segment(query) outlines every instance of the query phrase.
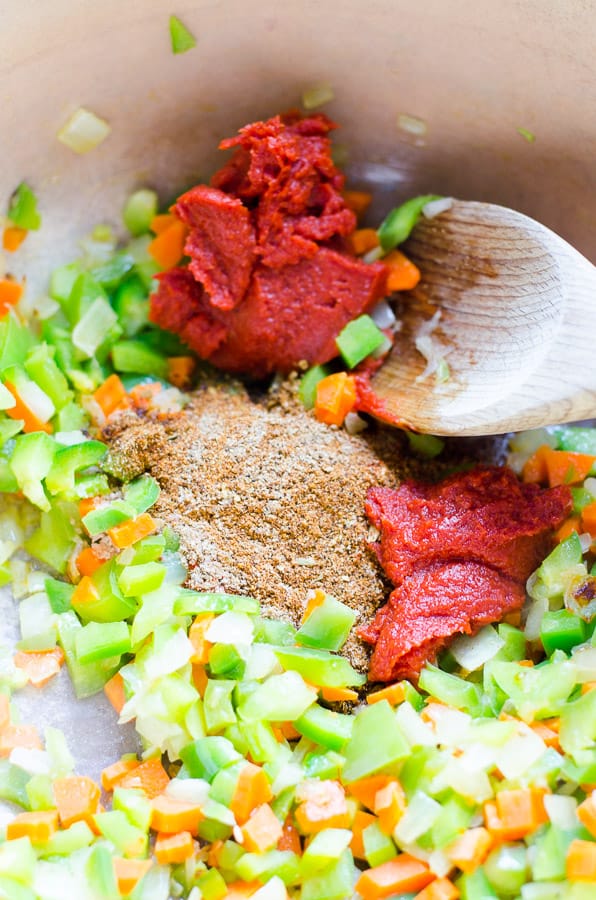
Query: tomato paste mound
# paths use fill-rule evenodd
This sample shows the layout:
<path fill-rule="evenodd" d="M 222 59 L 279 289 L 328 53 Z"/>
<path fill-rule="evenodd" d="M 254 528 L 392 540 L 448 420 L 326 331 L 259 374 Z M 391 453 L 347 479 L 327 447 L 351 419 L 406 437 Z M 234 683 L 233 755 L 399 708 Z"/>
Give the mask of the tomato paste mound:
<path fill-rule="evenodd" d="M 503 467 L 484 467 L 454 475 L 437 484 L 405 482 L 396 489 L 372 487 L 367 494 L 365 509 L 372 524 L 380 531 L 380 540 L 373 546 L 384 570 L 395 586 L 386 606 L 380 609 L 372 623 L 359 631 L 361 638 L 375 645 L 369 673 L 370 680 L 389 681 L 404 677 L 415 677 L 426 660 L 433 660 L 451 636 L 462 633 L 469 634 L 524 604 L 526 580 L 551 548 L 552 532 L 572 509 L 570 490 L 565 486 L 548 489 L 521 483 L 510 469 Z"/>
<path fill-rule="evenodd" d="M 322 114 L 304 118 L 292 114 L 245 126 L 236 137 L 222 142 L 221 149 L 236 148 L 231 160 L 213 177 L 211 186 L 199 185 L 179 198 L 173 212 L 190 227 L 184 251 L 191 257 L 188 266 L 175 268 L 158 276 L 159 288 L 151 299 L 151 321 L 179 334 L 199 356 L 228 371 L 259 378 L 276 371 L 287 372 L 304 359 L 310 364 L 323 363 L 337 355 L 335 337 L 349 321 L 370 309 L 385 294 L 385 266 L 380 263 L 367 265 L 350 253 L 344 239 L 354 231 L 357 221 L 340 194 L 345 180 L 331 159 L 329 132 L 336 126 Z"/>

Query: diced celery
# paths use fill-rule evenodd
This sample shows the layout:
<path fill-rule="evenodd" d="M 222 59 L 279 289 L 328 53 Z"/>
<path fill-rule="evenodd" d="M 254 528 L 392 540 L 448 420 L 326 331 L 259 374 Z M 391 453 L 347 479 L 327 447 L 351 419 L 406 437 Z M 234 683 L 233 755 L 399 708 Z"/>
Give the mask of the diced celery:
<path fill-rule="evenodd" d="M 241 759 L 240 755 L 226 738 L 219 736 L 210 736 L 196 740 L 189 744 L 180 751 L 181 758 L 193 778 L 202 778 L 211 782 L 219 770 Z"/>
<path fill-rule="evenodd" d="M 254 642 L 257 642 L 282 646 L 291 645 L 295 643 L 296 630 L 292 624 L 281 620 L 270 619 L 259 617 L 255 620 Z"/>
<path fill-rule="evenodd" d="M 440 198 L 435 195 L 425 195 L 412 198 L 390 211 L 379 227 L 378 232 L 379 239 L 382 249 L 386 252 L 396 247 L 407 239 L 419 219 L 423 209 L 428 203 Z"/>
<path fill-rule="evenodd" d="M 327 751 L 325 752 L 316 752 L 308 753 L 304 760 L 304 770 L 305 776 L 310 778 L 331 779 L 336 780 L 340 777 L 345 761 L 345 757 L 333 751 Z"/>
<path fill-rule="evenodd" d="M 415 454 L 427 459 L 431 459 L 437 457 L 443 450 L 445 445 L 445 441 L 438 437 L 432 435 L 415 433 L 408 431 L 406 433 L 410 448 Z"/>
<path fill-rule="evenodd" d="M 56 644 L 56 634 L 55 619 L 47 595 L 43 592 L 38 592 L 22 599 L 19 605 L 19 618 L 21 637 L 18 645 L 21 650 L 45 650 L 52 649 Z"/>
<path fill-rule="evenodd" d="M 27 183 L 23 181 L 18 186 L 11 198 L 8 211 L 8 217 L 13 224 L 28 231 L 33 230 L 38 230 L 41 225 L 41 217 L 37 208 L 37 197 Z"/>
<path fill-rule="evenodd" d="M 353 896 L 354 884 L 358 873 L 355 867 L 351 851 L 347 848 L 342 854 L 338 861 L 319 874 L 303 880 L 300 895 L 301 900 L 344 900 Z"/>
<path fill-rule="evenodd" d="M 0 845 L 0 876 L 6 876 L 24 884 L 29 883 L 32 879 L 36 862 L 36 854 L 28 837 L 9 840 Z"/>
<path fill-rule="evenodd" d="M 409 800 L 406 810 L 394 829 L 393 834 L 394 839 L 402 845 L 406 846 L 415 842 L 431 828 L 441 814 L 441 805 L 422 790 L 417 790 Z"/>
<path fill-rule="evenodd" d="M 229 611 L 244 612 L 248 614 L 257 615 L 260 610 L 259 601 L 251 597 L 219 593 L 202 593 L 184 589 L 180 589 L 174 604 L 174 615 L 195 615 L 206 612 L 221 613 Z"/>
<path fill-rule="evenodd" d="M 308 410 L 314 407 L 316 399 L 316 391 L 318 383 L 330 374 L 331 370 L 329 366 L 317 365 L 309 369 L 301 378 L 299 388 L 299 396 L 305 408 Z"/>
<path fill-rule="evenodd" d="M 19 365 L 23 363 L 29 350 L 35 343 L 33 334 L 26 325 L 18 320 L 15 314 L 11 312 L 0 320 L 0 372 L 12 365 Z"/>
<path fill-rule="evenodd" d="M 518 896 L 522 886 L 526 882 L 528 875 L 527 852 L 524 846 L 509 844 L 503 844 L 489 854 L 484 864 L 484 869 L 487 879 L 498 895 L 513 897 Z"/>
<path fill-rule="evenodd" d="M 296 884 L 300 877 L 300 858 L 294 853 L 290 851 L 270 850 L 263 853 L 246 853 L 238 859 L 235 868 L 239 877 L 247 881 L 258 880 L 266 883 L 268 879 L 276 875 L 282 879 L 286 885 Z M 324 900 L 318 896 L 317 900 Z"/>
<path fill-rule="evenodd" d="M 168 363 L 166 357 L 152 349 L 140 340 L 129 339 L 118 341 L 112 348 L 112 362 L 116 372 L 153 375 L 157 377 L 166 379 L 168 374 Z"/>
<path fill-rule="evenodd" d="M 11 468 L 16 478 L 18 486 L 30 501 L 46 512 L 50 510 L 50 503 L 43 488 L 42 482 L 51 470 L 56 450 L 55 441 L 47 434 L 43 432 L 35 432 L 28 434 L 19 435 L 16 439 L 10 463 Z"/>
<path fill-rule="evenodd" d="M 355 671 L 348 661 L 343 657 L 333 655 L 329 652 L 312 648 L 283 646 L 274 648 L 279 661 L 285 669 L 296 671 L 303 676 L 306 681 L 324 687 L 338 687 L 359 686 L 366 681 L 366 677 Z"/>
<path fill-rule="evenodd" d="M 363 829 L 362 836 L 365 858 L 371 868 L 382 864 L 397 856 L 397 849 L 392 839 L 386 834 L 381 829 L 377 822 L 375 822 Z"/>
<path fill-rule="evenodd" d="M 455 882 L 460 892 L 460 896 L 461 900 L 497 900 L 498 896 L 492 888 L 483 869 L 478 867 L 473 873 L 463 875 Z"/>
<path fill-rule="evenodd" d="M 130 338 L 135 336 L 149 324 L 149 301 L 147 287 L 139 277 L 133 275 L 121 283 L 116 290 L 112 301 L 120 322 L 125 337 Z"/>
<path fill-rule="evenodd" d="M 497 626 L 497 631 L 499 635 L 504 641 L 504 645 L 493 658 L 494 660 L 517 661 L 526 658 L 526 638 L 523 632 L 513 626 L 506 623 L 502 623 Z"/>
<path fill-rule="evenodd" d="M 81 263 L 77 261 L 72 263 L 61 266 L 53 270 L 50 279 L 49 293 L 50 297 L 57 301 L 62 305 L 68 301 L 75 282 L 82 273 Z"/>
<path fill-rule="evenodd" d="M 352 734 L 353 725 L 355 720 L 353 716 L 340 714 L 324 708 L 316 702 L 306 710 L 294 723 L 296 730 L 316 743 L 333 750 L 340 750 Z"/>
<path fill-rule="evenodd" d="M 76 402 L 71 402 L 66 404 L 63 408 L 59 410 L 56 417 L 57 425 L 57 430 L 63 431 L 84 430 L 89 426 L 89 418 L 86 412 Z"/>
<path fill-rule="evenodd" d="M 138 789 L 128 789 L 116 787 L 113 794 L 112 801 L 112 808 L 125 814 L 131 824 L 141 830 L 146 832 L 149 830 L 152 814 L 152 805 L 142 790 Z"/>
<path fill-rule="evenodd" d="M 572 702 L 567 702 L 561 710 L 560 743 L 564 752 L 573 756 L 581 751 L 592 749 L 596 738 L 596 691 L 590 691 Z"/>
<path fill-rule="evenodd" d="M 121 329 L 114 329 L 117 324 L 117 317 L 108 300 L 101 296 L 97 296 L 85 310 L 78 321 L 74 326 L 72 333 L 72 344 L 87 357 L 92 357 L 107 339 L 112 335 L 116 338 L 122 333 Z"/>
<path fill-rule="evenodd" d="M 563 660 L 558 662 L 553 661 L 544 666 L 531 668 L 522 666 L 515 662 L 494 662 L 489 669 L 496 683 L 512 702 L 522 719 L 543 718 L 559 714 L 576 685 L 577 673 L 572 663 Z"/>
<path fill-rule="evenodd" d="M 228 888 L 224 879 L 217 869 L 211 868 L 197 879 L 196 885 L 201 893 L 200 895 L 203 900 L 222 900 L 228 893 Z"/>
<path fill-rule="evenodd" d="M 76 660 L 75 645 L 76 635 L 83 627 L 74 612 L 68 611 L 58 616 L 57 621 L 59 641 L 65 655 L 65 659 L 77 698 L 81 699 L 99 692 L 117 669 L 117 661 L 108 660 L 82 664 Z"/>
<path fill-rule="evenodd" d="M 77 533 L 73 524 L 77 517 L 77 509 L 73 504 L 53 502 L 50 510 L 42 512 L 40 518 L 40 526 L 25 542 L 25 549 L 37 559 L 45 563 L 62 575 L 66 570 L 68 560 L 74 548 L 77 538 Z"/>
<path fill-rule="evenodd" d="M 169 21 L 169 27 L 172 53 L 177 54 L 181 54 L 186 52 L 196 46 L 196 39 L 194 36 L 179 18 L 175 15 L 171 15 Z"/>
<path fill-rule="evenodd" d="M 45 581 L 45 589 L 52 611 L 58 614 L 66 611 L 71 608 L 71 599 L 75 586 L 69 583 L 61 581 L 48 577 Z"/>
<path fill-rule="evenodd" d="M 45 482 L 48 489 L 52 494 L 60 494 L 66 499 L 73 499 L 77 496 L 75 486 L 75 475 L 81 470 L 98 465 L 108 449 L 104 443 L 94 440 L 89 440 L 57 450 L 53 459 L 52 465 Z"/>
<path fill-rule="evenodd" d="M 23 420 L 0 419 L 0 447 L 2 447 L 20 432 L 24 424 Z"/>
<path fill-rule="evenodd" d="M 44 343 L 38 345 L 31 350 L 24 362 L 25 371 L 51 399 L 56 409 L 59 410 L 72 400 L 73 392 L 68 389 L 68 384 L 54 359 L 55 349 Z"/>
<path fill-rule="evenodd" d="M 340 650 L 348 636 L 356 618 L 356 613 L 331 595 L 326 595 L 323 603 L 315 608 L 299 629 L 296 635 L 296 642 L 304 646 L 334 651 Z"/>
<path fill-rule="evenodd" d="M 126 566 L 117 577 L 118 584 L 124 596 L 128 597 L 141 596 L 145 594 L 158 589 L 163 582 L 166 570 L 164 566 L 156 562 L 148 562 L 143 564 Z"/>
<path fill-rule="evenodd" d="M 117 583 L 117 569 L 113 561 L 109 561 L 101 566 L 92 574 L 91 579 L 97 594 L 97 598 L 93 600 L 85 598 L 82 603 L 74 593 L 71 605 L 84 621 L 103 622 L 113 622 L 122 621 L 129 618 L 137 609 L 136 603 L 133 599 L 124 597 Z"/>
<path fill-rule="evenodd" d="M 331 828 L 326 828 L 316 834 L 305 849 L 302 859 L 302 871 L 303 877 L 307 877 L 323 869 L 337 861 L 349 845 L 352 839 L 352 833 L 349 829 Z"/>
<path fill-rule="evenodd" d="M 535 579 L 543 585 L 549 597 L 560 597 L 564 594 L 567 584 L 569 569 L 580 564 L 583 558 L 582 549 L 578 534 L 574 531 L 568 538 L 557 545 L 535 572 Z"/>
<path fill-rule="evenodd" d="M 133 547 L 125 549 L 118 557 L 119 564 L 130 566 L 142 565 L 159 560 L 165 549 L 165 539 L 162 533 L 159 533 L 149 536 L 136 543 Z"/>
<path fill-rule="evenodd" d="M 82 821 L 78 821 L 66 829 L 58 831 L 45 843 L 37 847 L 37 851 L 41 857 L 48 857 L 56 855 L 63 856 L 67 856 L 76 851 L 91 845 L 95 839 L 95 836 L 86 822 Z"/>
<path fill-rule="evenodd" d="M 209 796 L 215 801 L 229 807 L 232 801 L 238 782 L 239 777 L 246 764 L 243 759 L 222 769 L 217 773 L 213 779 L 209 792 Z"/>
<path fill-rule="evenodd" d="M 577 835 L 572 832 L 566 832 L 552 825 L 537 836 L 530 858 L 532 876 L 535 881 L 559 881 L 564 879 L 566 875 L 566 855 L 570 843 Z"/>
<path fill-rule="evenodd" d="M 126 227 L 134 237 L 148 232 L 152 221 L 158 211 L 158 200 L 157 193 L 153 190 L 143 188 L 134 192 L 127 198 L 123 212 L 123 220 Z"/>
<path fill-rule="evenodd" d="M 557 440 L 557 449 L 581 453 L 591 455 L 596 455 L 596 428 L 581 427 L 575 426 L 560 426 L 556 428 L 554 433 Z"/>
<path fill-rule="evenodd" d="M 123 489 L 124 500 L 135 508 L 137 515 L 142 513 L 154 505 L 158 498 L 160 493 L 160 488 L 158 483 L 155 478 L 147 474 L 144 474 L 125 485 Z"/>
<path fill-rule="evenodd" d="M 148 836 L 146 831 L 132 825 L 125 813 L 117 810 L 96 814 L 93 818 L 95 825 L 101 834 L 114 845 L 118 853 L 127 857 L 141 857 L 146 855 L 148 843 Z"/>
<path fill-rule="evenodd" d="M 421 672 L 419 680 L 419 687 L 435 698 L 450 706 L 466 711 L 473 715 L 479 715 L 481 711 L 480 691 L 476 684 L 445 672 L 427 663 Z"/>
<path fill-rule="evenodd" d="M 443 801 L 441 811 L 430 830 L 431 844 L 433 848 L 440 849 L 452 843 L 462 833 L 467 829 L 474 814 L 474 806 L 458 795 L 454 795 Z"/>
<path fill-rule="evenodd" d="M 231 644 L 215 644 L 211 649 L 209 655 L 209 670 L 212 675 L 236 680 L 240 680 L 244 675 L 246 667 L 246 662 L 242 654 L 237 647 Z"/>
<path fill-rule="evenodd" d="M 382 771 L 394 771 L 396 766 L 406 758 L 411 752 L 409 745 L 403 736 L 396 721 L 394 712 L 386 699 L 361 710 L 355 718 L 352 735 L 343 750 L 346 760 L 343 771 L 343 780 L 348 783 Z M 371 735 L 376 737 L 371 742 Z"/>
<path fill-rule="evenodd" d="M 316 700 L 316 693 L 297 672 L 288 671 L 278 675 L 272 675 L 239 705 L 238 712 L 243 720 L 249 722 L 294 720 L 303 714 Z"/>
<path fill-rule="evenodd" d="M 101 623 L 91 622 L 83 627 L 75 636 L 75 651 L 78 662 L 86 663 L 118 657 L 131 650 L 130 628 L 124 621 Z"/>
<path fill-rule="evenodd" d="M 207 732 L 213 734 L 223 730 L 226 726 L 236 723 L 236 717 L 231 698 L 235 685 L 235 681 L 208 679 L 204 695 L 204 702 L 203 706 Z"/>
<path fill-rule="evenodd" d="M 151 289 L 153 280 L 155 276 L 159 271 L 158 265 L 149 254 L 147 249 L 152 239 L 152 235 L 142 235 L 129 242 L 126 249 L 135 259 L 135 272 L 145 286 L 147 290 Z"/>
<path fill-rule="evenodd" d="M 249 723 L 242 723 L 241 730 L 246 740 L 247 752 L 254 761 L 258 763 L 263 763 L 270 762 L 276 759 L 279 752 L 279 744 L 269 723 L 262 721 L 256 721 Z"/>
<path fill-rule="evenodd" d="M 29 800 L 26 788 L 30 775 L 18 766 L 14 765 L 4 758 L 0 758 L 0 799 L 14 803 L 26 809 L 29 809 Z"/>
<path fill-rule="evenodd" d="M 91 849 L 85 864 L 85 873 L 89 883 L 93 885 L 94 893 L 94 900 L 113 900 L 119 894 L 111 852 L 108 845 L 101 843 L 96 843 Z"/>
<path fill-rule="evenodd" d="M 55 805 L 55 801 L 53 791 L 52 778 L 48 775 L 37 774 L 32 776 L 26 786 L 26 790 L 29 801 L 29 806 L 32 811 L 45 810 L 52 809 Z"/>
<path fill-rule="evenodd" d="M 385 340 L 385 336 L 370 316 L 364 314 L 348 323 L 337 336 L 335 343 L 348 368 L 353 368 L 382 345 Z"/>
<path fill-rule="evenodd" d="M 135 518 L 136 514 L 134 507 L 123 500 L 116 499 L 107 505 L 92 510 L 83 517 L 82 521 L 88 533 L 92 537 L 133 518 Z"/>
<path fill-rule="evenodd" d="M 91 274 L 95 281 L 103 286 L 106 290 L 111 291 L 115 289 L 132 269 L 135 264 L 133 257 L 125 251 L 119 251 L 103 264 L 92 269 Z"/>
<path fill-rule="evenodd" d="M 99 298 L 108 303 L 107 294 L 103 289 L 88 272 L 83 272 L 75 278 L 69 295 L 63 300 L 59 297 L 55 298 L 61 303 L 63 311 L 71 326 L 75 327 L 93 303 Z"/>

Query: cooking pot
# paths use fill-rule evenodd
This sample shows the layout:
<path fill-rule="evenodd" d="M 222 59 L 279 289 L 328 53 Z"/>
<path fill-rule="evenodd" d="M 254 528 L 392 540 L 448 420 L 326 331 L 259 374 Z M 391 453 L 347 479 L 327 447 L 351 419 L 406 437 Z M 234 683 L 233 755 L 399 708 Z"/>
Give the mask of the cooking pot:
<path fill-rule="evenodd" d="M 336 137 L 354 186 L 371 185 L 386 207 L 412 194 L 430 192 L 493 201 L 519 209 L 544 222 L 596 261 L 596 129 L 593 66 L 593 3 L 577 0 L 549 4 L 539 0 L 427 0 L 413 5 L 402 0 L 377 0 L 368 6 L 357 0 L 293 0 L 285 5 L 271 0 L 182 0 L 177 4 L 157 0 L 28 0 L 3 3 L 0 30 L 0 210 L 4 210 L 17 183 L 26 178 L 38 196 L 44 227 L 29 236 L 13 265 L 42 289 L 50 267 L 73 258 L 77 239 L 100 221 L 118 226 L 126 193 L 140 185 L 156 186 L 164 203 L 219 165 L 217 143 L 246 122 L 298 105 L 304 90 L 322 85 L 331 88 L 335 97 L 323 109 L 342 126 Z M 70 708 L 71 690 L 64 672 L 40 694 L 31 690 L 20 695 L 24 720 L 59 725 L 69 734 L 79 770 L 97 776 L 101 767 L 134 744 L 133 734 L 117 728 L 112 709 L 96 697 Z M 80 105 L 108 121 L 112 133 L 89 154 L 79 157 L 57 140 L 57 132 Z M 183 55 L 172 54 L 167 22 L 175 12 L 196 36 L 198 46 Z M 13 601 L 3 598 L 5 638 L 16 636 Z"/>

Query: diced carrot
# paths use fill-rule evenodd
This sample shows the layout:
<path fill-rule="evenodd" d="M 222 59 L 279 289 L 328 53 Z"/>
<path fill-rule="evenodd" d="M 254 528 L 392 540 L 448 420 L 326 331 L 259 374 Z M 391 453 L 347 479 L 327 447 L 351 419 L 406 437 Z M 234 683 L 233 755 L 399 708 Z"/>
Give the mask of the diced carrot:
<path fill-rule="evenodd" d="M 88 498 L 82 498 L 79 502 L 79 515 L 81 519 L 85 517 L 88 513 L 95 509 L 98 503 L 101 498 L 97 497 L 90 497 Z"/>
<path fill-rule="evenodd" d="M 584 480 L 589 474 L 592 467 L 596 462 L 596 456 L 568 451 L 557 450 L 547 447 L 544 451 L 548 480 L 550 487 L 566 484 L 576 484 Z"/>
<path fill-rule="evenodd" d="M 472 873 L 484 862 L 493 845 L 493 839 L 489 831 L 483 827 L 474 827 L 463 832 L 445 851 L 448 859 L 465 873 Z"/>
<path fill-rule="evenodd" d="M 14 385 L 8 381 L 4 381 L 4 386 L 12 395 L 15 401 L 15 405 L 5 411 L 8 416 L 15 420 L 23 420 L 24 424 L 22 430 L 26 433 L 30 433 L 38 431 L 44 431 L 52 434 L 53 428 L 49 422 L 42 422 L 29 408 L 20 398 Z"/>
<path fill-rule="evenodd" d="M 578 839 L 574 839 L 570 844 L 567 852 L 566 863 L 566 868 L 567 878 L 571 881 L 585 881 L 596 882 L 596 843 L 590 841 Z"/>
<path fill-rule="evenodd" d="M 519 627 L 521 623 L 521 614 L 520 610 L 512 610 L 503 617 L 502 622 L 513 626 L 514 627 Z"/>
<path fill-rule="evenodd" d="M 542 824 L 548 820 L 543 801 L 544 794 L 540 791 L 531 789 L 514 789 L 501 791 L 496 795 L 495 803 L 485 803 L 485 822 L 486 826 L 493 836 L 503 840 L 519 840 L 532 833 Z"/>
<path fill-rule="evenodd" d="M 79 572 L 83 576 L 90 576 L 106 561 L 104 558 L 100 558 L 95 552 L 92 546 L 85 546 L 76 557 L 75 564 Z"/>
<path fill-rule="evenodd" d="M 45 684 L 58 673 L 64 662 L 64 654 L 60 646 L 51 649 L 42 651 L 17 651 L 14 656 L 14 665 L 26 672 L 29 682 L 35 687 L 39 687 Z"/>
<path fill-rule="evenodd" d="M 308 596 L 306 605 L 302 617 L 302 623 L 306 622 L 315 610 L 323 604 L 327 595 L 322 589 L 316 589 Z"/>
<path fill-rule="evenodd" d="M 167 380 L 172 384 L 180 389 L 186 389 L 190 387 L 192 383 L 192 377 L 196 367 L 196 362 L 193 356 L 177 356 L 168 358 L 168 371 Z"/>
<path fill-rule="evenodd" d="M 399 682 L 368 694 L 366 699 L 368 704 L 373 704 L 382 700 L 387 700 L 392 706 L 396 706 L 403 702 L 405 698 L 405 691 L 403 683 Z"/>
<path fill-rule="evenodd" d="M 160 794 L 152 799 L 152 808 L 151 827 L 156 831 L 170 834 L 188 830 L 193 836 L 197 835 L 199 822 L 204 818 L 200 806 L 195 803 L 184 802 L 170 797 L 166 794 Z"/>
<path fill-rule="evenodd" d="M 596 838 L 596 795 L 592 792 L 577 808 L 577 814 L 579 819 L 592 836 Z"/>
<path fill-rule="evenodd" d="M 176 834 L 166 834 L 158 833 L 155 842 L 154 851 L 157 861 L 161 865 L 177 864 L 183 862 L 194 854 L 195 847 L 193 838 L 189 831 L 183 831 Z"/>
<path fill-rule="evenodd" d="M 58 830 L 58 812 L 54 809 L 48 810 L 19 813 L 6 827 L 6 839 L 12 840 L 27 836 L 33 843 L 45 843 Z"/>
<path fill-rule="evenodd" d="M 230 803 L 230 807 L 240 825 L 244 824 L 248 819 L 250 815 L 257 807 L 270 801 L 273 795 L 268 777 L 262 768 L 252 763 L 246 763 L 241 770 Z"/>
<path fill-rule="evenodd" d="M 159 235 L 169 228 L 173 223 L 177 221 L 177 217 L 170 213 L 166 213 L 162 214 L 157 214 L 152 220 L 150 224 L 150 229 L 154 234 Z"/>
<path fill-rule="evenodd" d="M 538 720 L 531 723 L 529 726 L 535 734 L 541 738 L 547 746 L 559 751 L 560 751 L 560 745 L 557 731 L 554 730 L 548 726 L 544 720 Z"/>
<path fill-rule="evenodd" d="M 583 508 L 581 515 L 583 530 L 589 532 L 592 537 L 596 537 L 596 500 Z"/>
<path fill-rule="evenodd" d="M 322 687 L 320 691 L 322 699 L 328 702 L 358 702 L 359 696 L 357 692 L 350 688 Z"/>
<path fill-rule="evenodd" d="M 37 728 L 33 725 L 22 725 L 8 724 L 0 734 L 0 757 L 9 757 L 13 749 L 19 747 L 29 749 L 42 749 L 43 746 Z"/>
<path fill-rule="evenodd" d="M 378 818 L 379 826 L 386 834 L 390 835 L 404 814 L 406 807 L 406 798 L 402 787 L 396 779 L 376 792 L 374 804 L 374 811 Z"/>
<path fill-rule="evenodd" d="M 241 827 L 243 838 L 243 847 L 249 852 L 262 853 L 275 847 L 283 834 L 283 826 L 268 803 L 264 803 L 253 811 L 250 817 Z"/>
<path fill-rule="evenodd" d="M 338 372 L 325 377 L 317 384 L 315 405 L 314 409 L 316 418 L 320 421 L 330 425 L 339 425 L 343 424 L 345 417 L 353 408 L 356 401 L 356 390 L 354 377 L 344 372 Z"/>
<path fill-rule="evenodd" d="M 447 878 L 437 878 L 415 896 L 414 900 L 457 900 L 460 895 L 459 890 L 451 880 Z"/>
<path fill-rule="evenodd" d="M 114 709 L 119 715 L 126 701 L 126 698 L 123 679 L 121 674 L 118 672 L 107 681 L 103 688 L 104 692 Z"/>
<path fill-rule="evenodd" d="M 204 666 L 199 664 L 192 664 L 192 678 L 193 684 L 200 696 L 204 697 L 208 682 L 208 676 Z"/>
<path fill-rule="evenodd" d="M 586 682 L 581 685 L 581 694 L 583 695 L 595 689 L 596 689 L 596 681 L 589 681 L 591 682 Z"/>
<path fill-rule="evenodd" d="M 170 779 L 159 758 L 154 757 L 139 764 L 137 768 L 133 770 L 122 778 L 119 783 L 119 787 L 128 788 L 139 788 L 143 790 L 149 799 L 154 799 L 163 792 L 169 783 Z"/>
<path fill-rule="evenodd" d="M 113 791 L 125 775 L 138 767 L 140 762 L 134 757 L 124 757 L 102 770 L 101 775 L 101 784 L 104 791 L 109 792 Z"/>
<path fill-rule="evenodd" d="M 123 523 L 108 530 L 108 535 L 116 546 L 120 549 L 124 549 L 156 531 L 157 525 L 151 516 L 146 511 L 132 520 Z"/>
<path fill-rule="evenodd" d="M 572 533 L 581 533 L 581 520 L 579 515 L 572 515 L 566 519 L 560 527 L 556 530 L 555 535 L 556 540 L 560 543 L 570 537 Z"/>
<path fill-rule="evenodd" d="M 299 830 L 303 834 L 314 834 L 326 828 L 350 828 L 350 813 L 343 788 L 337 781 L 327 780 L 310 785 L 303 786 L 301 795 L 297 795 L 302 801 L 295 810 L 295 820 Z"/>
<path fill-rule="evenodd" d="M 99 595 L 95 586 L 90 577 L 84 575 L 76 586 L 72 596 L 71 601 L 74 605 L 79 606 L 97 601 Z"/>
<path fill-rule="evenodd" d="M 7 694 L 0 693 L 0 734 L 10 723 L 10 700 Z"/>
<path fill-rule="evenodd" d="M 548 476 L 546 461 L 546 453 L 550 448 L 546 444 L 540 446 L 526 461 L 522 470 L 522 480 L 527 483 L 546 483 Z"/>
<path fill-rule="evenodd" d="M 109 417 L 116 409 L 123 408 L 129 404 L 129 399 L 123 384 L 120 378 L 117 374 L 112 374 L 98 387 L 93 396 L 106 417 Z"/>
<path fill-rule="evenodd" d="M 519 660 L 517 664 L 520 666 L 528 668 L 533 668 L 535 664 L 533 660 L 531 659 L 521 659 L 523 660 Z"/>
<path fill-rule="evenodd" d="M 14 252 L 18 249 L 25 239 L 28 233 L 26 229 L 16 226 L 10 226 L 5 229 L 3 235 L 3 249 L 9 252 Z"/>
<path fill-rule="evenodd" d="M 283 739 L 288 741 L 299 740 L 302 736 L 297 730 L 294 726 L 292 722 L 281 722 L 278 726 L 279 731 Z"/>
<path fill-rule="evenodd" d="M 53 783 L 53 792 L 62 828 L 66 828 L 78 821 L 85 821 L 88 825 L 92 825 L 92 817 L 97 813 L 100 796 L 100 788 L 94 781 L 86 776 L 69 776 L 59 779 L 55 779 Z"/>
<path fill-rule="evenodd" d="M 133 890 L 153 865 L 152 860 L 148 859 L 127 859 L 120 857 L 113 857 L 113 864 L 119 892 L 121 896 L 128 896 Z"/>
<path fill-rule="evenodd" d="M 227 885 L 227 892 L 225 896 L 225 900 L 245 900 L 253 895 L 262 885 L 259 881 L 249 882 L 237 881 Z"/>
<path fill-rule="evenodd" d="M 351 851 L 356 859 L 365 859 L 365 854 L 362 836 L 363 831 L 370 825 L 377 821 L 376 816 L 361 810 L 357 810 L 354 817 L 351 828 L 352 834 L 352 839 L 350 845 Z"/>
<path fill-rule="evenodd" d="M 191 660 L 192 663 L 205 664 L 209 662 L 209 653 L 213 644 L 206 639 L 205 634 L 216 615 L 210 613 L 205 615 L 195 618 L 189 630 L 188 636 L 194 650 Z"/>
<path fill-rule="evenodd" d="M 174 220 L 150 242 L 147 249 L 149 254 L 161 268 L 165 270 L 172 268 L 178 264 L 184 254 L 184 247 L 188 230 L 187 225 L 174 217 Z"/>
<path fill-rule="evenodd" d="M 347 239 L 347 242 L 350 249 L 355 255 L 360 256 L 379 246 L 379 239 L 377 231 L 372 228 L 363 228 L 355 230 Z"/>
<path fill-rule="evenodd" d="M 160 382 L 151 382 L 146 384 L 142 383 L 134 386 L 129 392 L 130 399 L 136 409 L 145 410 L 150 407 L 154 397 L 164 389 Z"/>
<path fill-rule="evenodd" d="M 387 254 L 383 259 L 383 263 L 389 268 L 386 286 L 389 292 L 404 291 L 411 290 L 416 287 L 419 282 L 421 277 L 421 273 L 417 266 L 404 255 L 402 251 L 396 249 Z"/>
<path fill-rule="evenodd" d="M 302 853 L 302 847 L 300 837 L 289 816 L 288 816 L 282 828 L 282 834 L 277 843 L 277 849 L 281 851 L 290 851 L 294 853 L 299 857 Z"/>
<path fill-rule="evenodd" d="M 366 807 L 370 810 L 374 810 L 375 800 L 377 792 L 395 780 L 392 776 L 381 774 L 367 777 L 351 783 L 347 785 L 348 792 L 362 803 Z"/>
<path fill-rule="evenodd" d="M 371 869 L 364 871 L 358 879 L 355 886 L 356 892 L 362 896 L 363 900 L 379 900 L 396 893 L 417 892 L 421 890 L 433 881 L 436 877 L 429 869 L 425 863 L 403 852 L 398 857 Z"/>
<path fill-rule="evenodd" d="M 350 190 L 343 190 L 342 195 L 346 206 L 358 217 L 362 216 L 368 208 L 372 200 L 372 194 L 366 191 Z"/>
<path fill-rule="evenodd" d="M 11 308 L 17 304 L 23 293 L 23 285 L 20 283 L 11 279 L 0 279 L 0 318 L 8 313 Z"/>

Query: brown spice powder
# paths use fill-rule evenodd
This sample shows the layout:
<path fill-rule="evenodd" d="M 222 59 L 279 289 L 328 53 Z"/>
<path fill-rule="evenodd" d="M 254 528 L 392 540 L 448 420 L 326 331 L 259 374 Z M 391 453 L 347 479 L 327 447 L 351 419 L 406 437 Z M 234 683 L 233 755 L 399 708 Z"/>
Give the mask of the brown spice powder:
<path fill-rule="evenodd" d="M 367 544 L 373 537 L 363 511 L 366 492 L 373 485 L 394 486 L 405 477 L 429 477 L 429 464 L 408 458 L 404 436 L 395 430 L 374 427 L 356 437 L 317 422 L 296 400 L 294 384 L 286 384 L 263 401 L 254 402 L 240 385 L 229 384 L 208 385 L 194 394 L 190 405 L 181 416 L 160 422 L 127 412 L 120 415 L 105 429 L 104 438 L 110 443 L 114 473 L 127 479 L 148 470 L 159 482 L 163 491 L 154 511 L 180 535 L 182 556 L 189 568 L 188 586 L 197 589 L 249 594 L 260 599 L 264 614 L 299 623 L 310 590 L 320 587 L 357 611 L 356 626 L 370 620 L 391 590 Z M 368 647 L 352 633 L 343 650 L 355 667 L 365 672 L 369 656 Z"/>

